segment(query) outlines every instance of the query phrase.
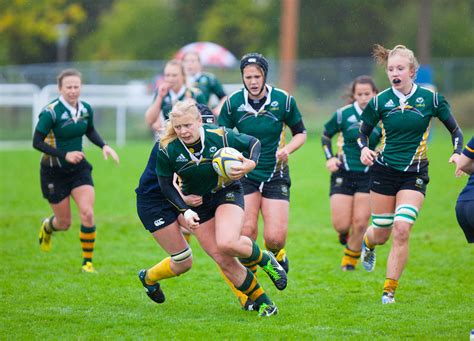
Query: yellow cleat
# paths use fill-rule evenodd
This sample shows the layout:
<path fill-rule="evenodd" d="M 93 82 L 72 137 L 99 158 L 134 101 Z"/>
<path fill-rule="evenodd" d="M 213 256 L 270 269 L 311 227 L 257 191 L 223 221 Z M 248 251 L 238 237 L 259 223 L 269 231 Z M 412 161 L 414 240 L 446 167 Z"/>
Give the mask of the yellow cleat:
<path fill-rule="evenodd" d="M 94 267 L 92 263 L 88 261 L 87 263 L 82 266 L 81 271 L 85 273 L 97 273 L 97 272 Z"/>
<path fill-rule="evenodd" d="M 47 232 L 46 227 L 49 223 L 49 218 L 45 218 L 42 223 L 39 234 L 39 242 L 41 250 L 47 252 L 51 250 L 52 240 L 51 241 L 52 233 L 53 232 Z"/>

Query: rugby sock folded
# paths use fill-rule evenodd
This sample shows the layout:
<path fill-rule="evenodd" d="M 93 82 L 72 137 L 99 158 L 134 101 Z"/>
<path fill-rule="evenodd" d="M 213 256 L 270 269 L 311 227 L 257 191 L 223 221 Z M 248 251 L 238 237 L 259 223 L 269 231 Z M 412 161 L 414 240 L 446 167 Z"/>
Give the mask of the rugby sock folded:
<path fill-rule="evenodd" d="M 96 235 L 96 226 L 88 227 L 81 225 L 80 230 L 80 239 L 82 250 L 83 262 L 83 266 L 84 264 L 85 266 L 86 262 L 92 262 L 95 241 Z"/>

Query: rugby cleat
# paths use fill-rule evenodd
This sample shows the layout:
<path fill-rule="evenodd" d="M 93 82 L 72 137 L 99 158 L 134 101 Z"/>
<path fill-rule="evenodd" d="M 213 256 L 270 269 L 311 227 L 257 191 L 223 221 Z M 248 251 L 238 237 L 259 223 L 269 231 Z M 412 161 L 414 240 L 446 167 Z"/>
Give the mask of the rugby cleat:
<path fill-rule="evenodd" d="M 394 294 L 393 292 L 384 292 L 382 296 L 382 304 L 390 304 L 395 303 Z"/>
<path fill-rule="evenodd" d="M 39 239 L 40 249 L 43 251 L 47 252 L 51 250 L 52 240 L 51 241 L 52 233 L 53 232 L 48 232 L 45 227 L 49 225 L 49 218 L 45 218 L 42 222 L 39 234 Z"/>
<path fill-rule="evenodd" d="M 160 304 L 164 302 L 165 300 L 165 296 L 163 292 L 160 287 L 160 285 L 158 282 L 152 285 L 148 285 L 145 280 L 147 270 L 143 269 L 141 271 L 140 269 L 138 276 L 149 298 L 155 302 Z"/>
<path fill-rule="evenodd" d="M 270 304 L 263 303 L 260 307 L 258 312 L 258 316 L 261 317 L 268 317 L 274 315 L 275 315 L 278 313 L 278 309 L 276 305 L 274 304 Z"/>
<path fill-rule="evenodd" d="M 251 298 L 247 298 L 246 302 L 245 303 L 242 307 L 243 310 L 248 311 L 257 311 L 259 308 L 256 302 L 254 302 Z"/>
<path fill-rule="evenodd" d="M 281 249 L 275 256 L 278 262 L 283 268 L 288 275 L 289 269 L 289 262 L 285 249 Z"/>
<path fill-rule="evenodd" d="M 373 271 L 375 266 L 376 260 L 376 254 L 375 249 L 371 249 L 367 247 L 365 242 L 365 238 L 364 238 L 362 246 L 361 255 L 361 262 L 366 271 L 371 272 Z"/>
<path fill-rule="evenodd" d="M 346 271 L 353 271 L 355 270 L 355 266 L 350 264 L 347 264 L 343 266 L 342 265 L 341 270 L 345 272 Z"/>
<path fill-rule="evenodd" d="M 97 273 L 97 272 L 94 267 L 92 263 L 93 262 L 88 261 L 81 267 L 81 271 L 85 273 Z"/>
<path fill-rule="evenodd" d="M 267 274 L 275 285 L 277 289 L 282 290 L 286 289 L 287 283 L 287 274 L 283 268 L 278 262 L 272 252 L 266 250 L 262 252 L 265 252 L 270 259 L 265 266 L 262 266 L 262 268 Z"/>

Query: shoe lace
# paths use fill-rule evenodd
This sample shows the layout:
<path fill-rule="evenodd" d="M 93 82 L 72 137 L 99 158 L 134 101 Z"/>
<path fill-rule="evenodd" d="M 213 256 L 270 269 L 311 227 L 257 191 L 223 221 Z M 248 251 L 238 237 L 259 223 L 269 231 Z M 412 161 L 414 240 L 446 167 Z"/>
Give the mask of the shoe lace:
<path fill-rule="evenodd" d="M 279 280 L 281 277 L 277 271 L 275 269 L 270 259 L 267 263 L 263 268 L 266 273 L 270 275 L 269 276 L 276 280 Z"/>
<path fill-rule="evenodd" d="M 269 305 L 265 303 L 262 303 L 260 306 L 259 311 L 259 315 L 263 315 L 265 312 L 267 308 L 268 306 L 269 308 Z"/>

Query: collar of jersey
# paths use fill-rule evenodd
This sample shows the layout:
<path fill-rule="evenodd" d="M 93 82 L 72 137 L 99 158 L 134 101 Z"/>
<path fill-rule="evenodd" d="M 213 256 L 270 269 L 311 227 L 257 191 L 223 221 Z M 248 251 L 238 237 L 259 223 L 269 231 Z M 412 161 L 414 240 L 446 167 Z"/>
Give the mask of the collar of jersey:
<path fill-rule="evenodd" d="M 204 129 L 201 125 L 200 130 L 201 145 L 201 149 L 199 152 L 199 158 L 198 158 L 192 153 L 189 150 L 185 143 L 180 139 L 179 140 L 184 147 L 186 151 L 189 155 L 192 161 L 193 161 L 198 165 L 202 160 L 203 156 L 203 152 L 205 145 L 205 136 Z"/>
<path fill-rule="evenodd" d="M 250 105 L 248 101 L 248 97 L 249 93 L 248 93 L 247 89 L 244 88 L 244 94 L 245 106 L 245 110 L 250 113 L 253 113 L 255 116 L 259 114 L 258 113 L 262 112 L 269 103 L 270 105 L 271 99 L 271 93 L 273 88 L 270 85 L 266 84 L 265 84 L 268 94 L 267 98 L 265 102 L 260 108 L 258 112 Z"/>
<path fill-rule="evenodd" d="M 171 99 L 171 102 L 174 103 L 180 99 L 184 94 L 186 90 L 186 86 L 184 84 L 176 94 L 171 88 L 169 91 L 169 95 Z"/>
<path fill-rule="evenodd" d="M 77 121 L 77 119 L 84 108 L 84 107 L 81 101 L 78 98 L 78 107 L 77 109 L 73 107 L 65 100 L 63 96 L 61 96 L 60 95 L 59 100 L 66 108 L 68 110 L 71 117 L 75 121 Z"/>
<path fill-rule="evenodd" d="M 395 95 L 399 98 L 400 108 L 402 112 L 402 114 L 404 110 L 408 100 L 416 91 L 417 90 L 417 86 L 414 82 L 411 90 L 409 94 L 405 96 L 404 94 L 392 87 L 392 90 Z"/>
<path fill-rule="evenodd" d="M 357 101 L 356 100 L 353 104 L 354 107 L 358 115 L 361 115 L 363 111 Z"/>

